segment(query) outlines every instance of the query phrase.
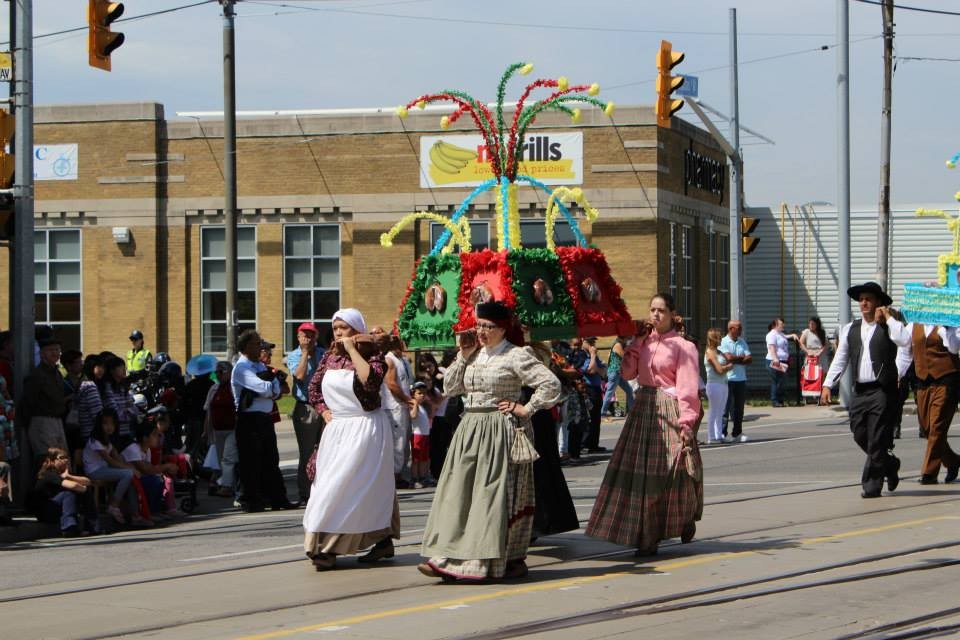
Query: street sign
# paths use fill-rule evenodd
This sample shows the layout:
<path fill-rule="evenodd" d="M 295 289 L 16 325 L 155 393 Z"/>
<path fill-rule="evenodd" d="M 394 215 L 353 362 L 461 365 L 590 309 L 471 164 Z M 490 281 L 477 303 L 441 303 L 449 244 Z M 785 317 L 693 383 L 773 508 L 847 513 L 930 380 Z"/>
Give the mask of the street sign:
<path fill-rule="evenodd" d="M 689 97 L 698 97 L 698 77 L 689 75 L 684 75 L 680 75 L 684 80 L 684 84 L 675 91 L 675 95 Z"/>
<path fill-rule="evenodd" d="M 0 82 L 8 82 L 12 80 L 12 73 L 13 67 L 11 54 L 8 52 L 0 52 Z"/>

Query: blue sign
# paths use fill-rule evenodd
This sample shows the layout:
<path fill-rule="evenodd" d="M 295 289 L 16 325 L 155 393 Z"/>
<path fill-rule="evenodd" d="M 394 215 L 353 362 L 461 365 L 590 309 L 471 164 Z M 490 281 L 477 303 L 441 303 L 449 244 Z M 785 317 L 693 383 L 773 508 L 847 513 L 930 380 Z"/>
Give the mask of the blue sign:
<path fill-rule="evenodd" d="M 698 77 L 689 75 L 683 75 L 678 76 L 684 78 L 684 84 L 673 93 L 678 96 L 694 97 L 694 98 L 698 97 Z"/>

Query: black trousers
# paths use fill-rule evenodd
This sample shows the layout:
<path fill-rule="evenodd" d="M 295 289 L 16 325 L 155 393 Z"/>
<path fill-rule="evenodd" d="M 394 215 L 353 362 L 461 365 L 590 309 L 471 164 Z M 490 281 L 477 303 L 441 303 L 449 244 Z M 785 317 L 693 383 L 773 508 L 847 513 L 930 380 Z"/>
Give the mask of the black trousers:
<path fill-rule="evenodd" d="M 600 388 L 588 385 L 587 388 L 588 395 L 592 405 L 590 411 L 590 425 L 583 443 L 583 446 L 589 450 L 599 447 L 601 420 L 602 396 Z"/>
<path fill-rule="evenodd" d="M 732 437 L 739 438 L 742 432 L 746 394 L 746 381 L 728 381 L 728 395 L 727 402 L 724 414 L 723 427 L 723 436 L 726 437 L 728 432 L 728 421 L 733 420 L 733 426 Z"/>
<path fill-rule="evenodd" d="M 309 460 L 320 440 L 322 428 L 322 421 L 306 403 L 297 400 L 292 415 L 292 420 L 298 446 L 299 454 L 297 477 L 297 483 L 300 500 L 305 500 L 309 498 L 311 484 L 306 474 L 306 467 Z"/>
<path fill-rule="evenodd" d="M 279 467 L 279 455 L 275 428 L 270 414 L 261 412 L 241 412 L 237 414 L 236 435 L 239 458 L 239 473 L 242 486 L 242 501 L 248 505 L 259 506 L 267 504 L 282 505 L 287 503 L 287 496 L 282 474 Z"/>
<path fill-rule="evenodd" d="M 893 442 L 893 414 L 897 404 L 898 393 L 896 389 L 885 390 L 878 387 L 873 388 L 855 388 L 849 408 L 850 426 L 854 440 L 867 456 L 863 469 L 861 481 L 863 490 L 868 493 L 879 492 L 882 488 L 884 478 L 897 472 L 898 460 L 888 452 Z"/>

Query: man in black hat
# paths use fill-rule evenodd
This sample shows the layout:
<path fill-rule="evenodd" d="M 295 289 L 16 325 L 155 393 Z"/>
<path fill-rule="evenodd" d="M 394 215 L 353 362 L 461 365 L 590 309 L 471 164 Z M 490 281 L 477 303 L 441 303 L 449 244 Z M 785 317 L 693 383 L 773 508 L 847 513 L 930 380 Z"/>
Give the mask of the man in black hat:
<path fill-rule="evenodd" d="M 64 381 L 57 365 L 61 355 L 61 343 L 54 335 L 48 335 L 38 342 L 40 357 L 40 362 L 24 380 L 22 401 L 18 407 L 18 420 L 24 420 L 28 427 L 28 437 L 33 456 L 38 459 L 46 455 L 48 447 L 68 448 L 62 420 L 67 411 L 67 407 Z"/>
<path fill-rule="evenodd" d="M 863 498 L 880 498 L 884 477 L 889 491 L 894 491 L 899 483 L 900 461 L 888 451 L 892 446 L 893 427 L 892 414 L 898 394 L 897 347 L 890 338 L 884 315 L 876 309 L 892 304 L 892 300 L 876 282 L 869 282 L 849 288 L 847 294 L 859 303 L 861 318 L 845 325 L 840 330 L 838 347 L 824 382 L 821 397 L 822 404 L 830 404 L 832 389 L 838 381 L 848 363 L 852 363 L 854 372 L 854 392 L 848 410 L 854 440 L 867 455 L 861 479 Z"/>

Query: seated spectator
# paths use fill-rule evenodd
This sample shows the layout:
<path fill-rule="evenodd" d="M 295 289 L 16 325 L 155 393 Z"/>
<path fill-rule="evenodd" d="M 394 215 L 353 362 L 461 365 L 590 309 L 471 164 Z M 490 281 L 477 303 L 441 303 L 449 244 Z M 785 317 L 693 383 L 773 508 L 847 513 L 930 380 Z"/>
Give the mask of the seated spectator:
<path fill-rule="evenodd" d="M 185 517 L 185 513 L 176 508 L 174 489 L 172 477 L 179 471 L 175 463 L 169 462 L 154 465 L 151 461 L 151 449 L 160 447 L 160 433 L 155 423 L 150 420 L 137 426 L 135 440 L 122 450 L 122 459 L 140 473 L 139 479 L 145 493 L 150 513 L 147 517 Z"/>
<path fill-rule="evenodd" d="M 11 467 L 9 463 L 19 458 L 19 452 L 14 425 L 14 405 L 7 391 L 6 379 L 0 376 L 0 526 L 11 526 L 15 524 L 9 512 L 9 508 L 13 502 L 13 496 L 11 480 Z"/>
<path fill-rule="evenodd" d="M 117 417 L 117 430 L 114 438 L 115 442 L 129 439 L 133 437 L 133 429 L 139 418 L 139 411 L 136 406 L 126 373 L 124 361 L 116 356 L 109 356 L 104 361 L 104 367 L 105 373 L 99 382 L 102 401 L 104 409 L 109 408 L 113 409 Z"/>
<path fill-rule="evenodd" d="M 96 417 L 103 409 L 102 400 L 100 394 L 99 383 L 104 374 L 103 359 L 100 355 L 92 354 L 84 358 L 81 380 L 75 395 L 74 406 L 77 411 L 77 419 L 79 426 L 80 444 L 78 449 L 71 452 L 75 466 L 79 467 L 82 461 L 82 451 L 92 431 Z"/>
<path fill-rule="evenodd" d="M 30 505 L 39 521 L 52 524 L 59 523 L 61 534 L 65 537 L 75 537 L 98 532 L 97 523 L 98 519 L 91 497 L 92 482 L 89 478 L 71 474 L 69 470 L 70 458 L 66 450 L 54 447 L 47 450 L 37 476 L 37 481 L 30 497 Z M 84 521 L 85 527 L 81 526 L 78 512 L 82 508 L 84 512 Z"/>
<path fill-rule="evenodd" d="M 158 405 L 150 410 L 147 415 L 146 421 L 156 426 L 159 432 L 159 438 L 156 445 L 150 449 L 150 460 L 152 464 L 158 465 L 165 462 L 176 464 L 177 470 L 174 476 L 178 478 L 187 478 L 190 474 L 189 456 L 185 453 L 183 448 L 174 448 L 177 442 L 171 435 L 171 416 L 165 405 Z"/>
<path fill-rule="evenodd" d="M 152 526 L 153 522 L 139 515 L 138 500 L 136 491 L 132 484 L 134 477 L 140 473 L 121 459 L 116 452 L 111 441 L 118 427 L 118 416 L 112 408 L 105 408 L 97 417 L 90 437 L 83 452 L 83 462 L 84 472 L 91 480 L 117 483 L 106 510 L 118 524 L 125 524 L 127 520 L 120 506 L 124 500 L 130 515 L 130 523 L 135 526 Z"/>

